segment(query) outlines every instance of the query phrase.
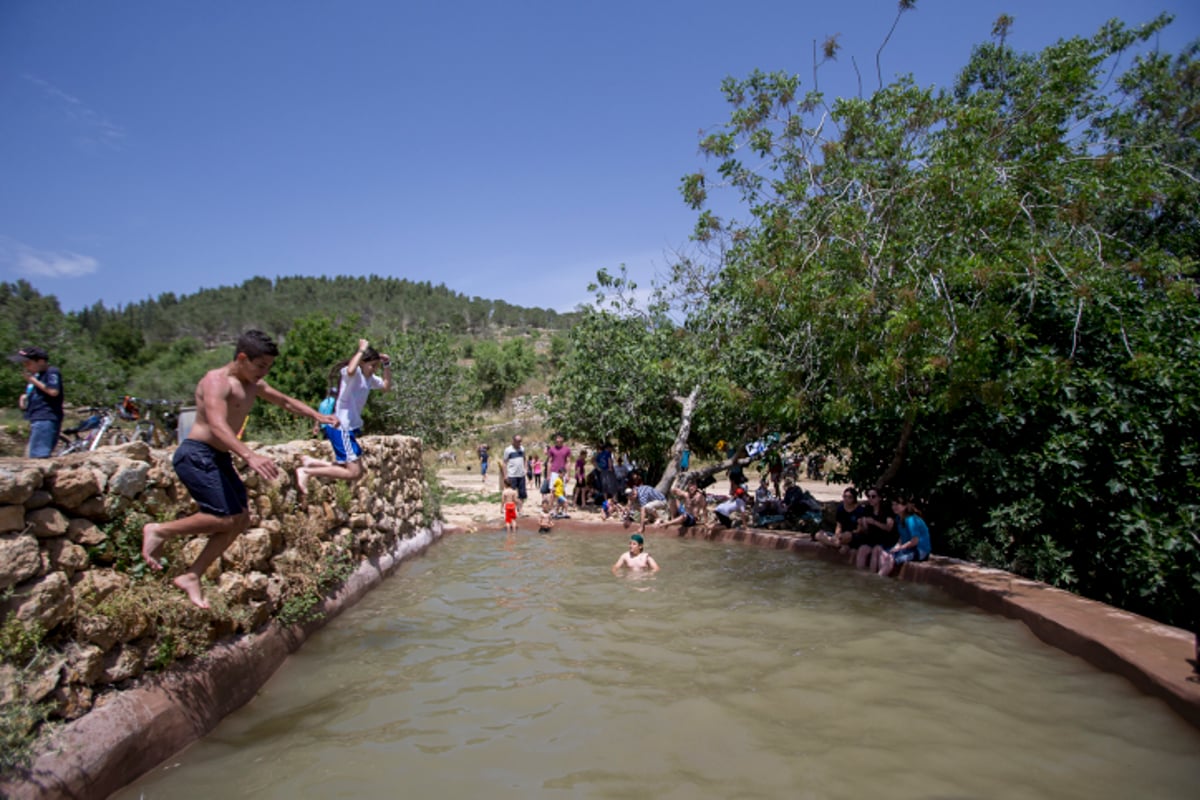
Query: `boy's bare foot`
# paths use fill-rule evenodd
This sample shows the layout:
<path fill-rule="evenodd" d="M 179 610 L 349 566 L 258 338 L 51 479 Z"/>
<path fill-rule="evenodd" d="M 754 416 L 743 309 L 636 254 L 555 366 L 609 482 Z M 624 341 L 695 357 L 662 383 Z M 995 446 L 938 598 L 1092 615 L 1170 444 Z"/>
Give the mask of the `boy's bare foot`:
<path fill-rule="evenodd" d="M 175 585 L 186 593 L 190 601 L 196 606 L 202 609 L 207 609 L 210 607 L 203 595 L 200 578 L 190 573 L 184 573 L 175 578 L 173 581 Z"/>
<path fill-rule="evenodd" d="M 163 546 L 165 539 L 158 531 L 160 523 L 147 523 L 143 528 L 142 557 L 152 569 L 161 571 L 163 567 L 158 558 Z"/>
<path fill-rule="evenodd" d="M 301 463 L 303 467 L 310 467 L 315 466 L 328 465 L 328 462 L 305 455 L 301 455 Z"/>
<path fill-rule="evenodd" d="M 307 484 L 310 477 L 306 469 L 303 466 L 296 469 L 296 483 L 298 492 L 302 499 L 307 497 Z"/>

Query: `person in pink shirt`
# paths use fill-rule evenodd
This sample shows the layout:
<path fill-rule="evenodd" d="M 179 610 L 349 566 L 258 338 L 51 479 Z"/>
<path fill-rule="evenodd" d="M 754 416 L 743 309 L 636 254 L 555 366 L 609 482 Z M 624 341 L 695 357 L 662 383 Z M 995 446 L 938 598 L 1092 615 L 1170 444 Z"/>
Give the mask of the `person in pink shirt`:
<path fill-rule="evenodd" d="M 561 478 L 565 485 L 568 478 L 566 470 L 570 462 L 571 452 L 570 447 L 564 444 L 564 437 L 560 434 L 556 434 L 553 445 L 547 448 L 545 461 L 547 473 L 547 481 L 552 487 L 556 476 Z"/>

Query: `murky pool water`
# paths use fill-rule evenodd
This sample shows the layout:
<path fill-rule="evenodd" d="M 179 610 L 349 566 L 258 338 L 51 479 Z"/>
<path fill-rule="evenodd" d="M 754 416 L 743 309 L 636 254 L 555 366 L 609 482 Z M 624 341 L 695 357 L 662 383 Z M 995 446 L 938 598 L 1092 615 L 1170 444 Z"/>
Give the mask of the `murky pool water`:
<path fill-rule="evenodd" d="M 647 547 L 663 567 L 659 574 L 613 577 L 608 568 L 627 547 L 625 533 L 481 535 L 446 537 L 305 644 L 248 705 L 226 719 L 214 732 L 116 796 L 120 798 L 681 798 L 1157 798 L 1194 797 L 1200 782 L 1200 736 L 1159 702 L 1135 692 L 1127 682 L 1041 643 L 1021 624 L 967 607 L 928 587 L 881 579 L 837 565 L 743 545 L 651 538 Z"/>

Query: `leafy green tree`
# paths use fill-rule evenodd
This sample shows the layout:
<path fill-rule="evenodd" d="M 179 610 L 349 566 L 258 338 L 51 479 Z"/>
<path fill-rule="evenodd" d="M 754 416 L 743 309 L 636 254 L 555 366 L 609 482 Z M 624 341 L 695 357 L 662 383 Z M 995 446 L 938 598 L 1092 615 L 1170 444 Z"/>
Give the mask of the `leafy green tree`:
<path fill-rule="evenodd" d="M 457 363 L 456 351 L 450 336 L 444 332 L 414 332 L 399 335 L 387 343 L 386 350 L 392 361 L 392 390 L 372 401 L 370 418 L 366 420 L 368 432 L 418 436 L 428 447 L 442 447 L 467 430 L 473 422 L 472 410 L 476 407 L 469 376 Z"/>
<path fill-rule="evenodd" d="M 903 77 L 868 97 L 828 101 L 792 75 L 758 73 L 723 85 L 733 109 L 728 126 L 705 137 L 701 147 L 720 162 L 716 182 L 701 172 L 683 179 L 683 193 L 700 212 L 695 239 L 722 252 L 687 320 L 737 320 L 722 331 L 712 367 L 750 390 L 740 415 L 754 426 L 790 425 L 820 445 L 854 453 L 847 477 L 861 483 L 889 483 L 926 497 L 941 550 L 961 553 L 1171 621 L 1194 626 L 1200 569 L 1197 443 L 1200 379 L 1196 269 L 1200 119 L 1195 45 L 1175 57 L 1140 53 L 1123 73 L 1118 66 L 1170 21 L 1166 17 L 1132 30 L 1114 20 L 1092 37 L 1065 39 L 1037 54 L 1015 54 L 1004 41 L 1012 19 L 1000 19 L 992 43 L 978 47 L 953 91 L 924 88 Z M 723 220 L 707 208 L 709 192 L 731 187 L 750 211 L 747 221 Z"/>
<path fill-rule="evenodd" d="M 500 344 L 490 341 L 479 342 L 473 349 L 474 361 L 472 377 L 480 392 L 480 400 L 483 408 L 499 408 L 511 393 L 535 373 L 537 360 L 534 350 L 521 338 L 511 338 Z"/>
<path fill-rule="evenodd" d="M 314 314 L 298 319 L 291 327 L 280 348 L 280 353 L 267 378 L 268 383 L 280 391 L 315 406 L 335 384 L 331 376 L 332 368 L 340 361 L 350 357 L 356 349 L 359 336 L 359 327 L 357 317 L 339 324 L 324 314 Z M 286 432 L 302 437 L 311 425 L 305 420 L 300 420 L 271 404 L 257 403 L 252 411 L 251 424 L 275 431 Z"/>
<path fill-rule="evenodd" d="M 551 384 L 547 415 L 551 426 L 598 445 L 606 442 L 617 446 L 644 467 L 648 480 L 664 487 L 670 483 L 682 449 L 710 454 L 719 438 L 739 439 L 756 431 L 741 410 L 754 400 L 738 381 L 743 358 L 722 356 L 722 342 L 727 339 L 726 321 L 719 315 L 694 317 L 681 326 L 672 315 L 672 308 L 688 308 L 695 297 L 690 264 L 676 265 L 674 294 L 664 286 L 654 291 L 648 307 L 639 306 L 637 286 L 622 272 L 614 276 L 603 270 L 598 275 L 596 303 L 571 330 L 561 367 Z"/>
<path fill-rule="evenodd" d="M 96 341 L 111 358 L 127 367 L 136 365 L 142 353 L 145 343 L 142 333 L 134 325 L 123 319 L 109 319 L 101 325 L 96 337 Z"/>

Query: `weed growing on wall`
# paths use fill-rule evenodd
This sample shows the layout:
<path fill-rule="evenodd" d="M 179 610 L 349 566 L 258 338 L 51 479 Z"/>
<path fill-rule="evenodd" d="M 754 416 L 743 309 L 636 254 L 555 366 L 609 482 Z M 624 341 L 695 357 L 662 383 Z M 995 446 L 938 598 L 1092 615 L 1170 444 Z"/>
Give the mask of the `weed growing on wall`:
<path fill-rule="evenodd" d="M 429 528 L 436 521 L 442 519 L 442 507 L 446 494 L 446 489 L 442 485 L 438 477 L 436 469 L 425 469 L 425 475 L 426 479 L 422 495 L 422 526 Z"/>
<path fill-rule="evenodd" d="M 336 507 L 340 510 L 346 512 L 350 510 L 353 500 L 353 491 L 349 483 L 342 481 L 336 481 L 330 485 L 332 490 Z"/>
<path fill-rule="evenodd" d="M 341 585 L 353 573 L 355 566 L 354 558 L 348 550 L 331 544 L 321 561 L 319 569 L 296 584 L 302 587 L 288 593 L 275 617 L 282 623 L 286 625 L 311 621 L 321 616 L 320 605 L 324 598 Z M 291 580 L 297 580 L 294 572 Z"/>
<path fill-rule="evenodd" d="M 33 684 L 39 669 L 44 668 L 49 658 L 43 644 L 45 631 L 38 623 L 27 626 L 11 613 L 0 628 L 0 661 L 4 666 L 0 668 L 9 674 L 5 677 L 11 680 L 12 696 L 0 698 L 0 774 L 24 767 L 28 764 L 39 728 L 49 714 L 49 705 L 32 702 L 24 693 L 24 688 Z M 11 588 L 3 594 L 12 595 Z"/>
<path fill-rule="evenodd" d="M 111 521 L 101 527 L 107 538 L 99 544 L 87 549 L 92 563 L 109 566 L 136 579 L 142 578 L 151 573 L 141 554 L 142 532 L 144 525 L 155 519 L 140 506 L 125 509 L 117 513 Z M 171 539 L 167 541 L 161 560 L 166 567 L 174 562 L 183 542 Z"/>

